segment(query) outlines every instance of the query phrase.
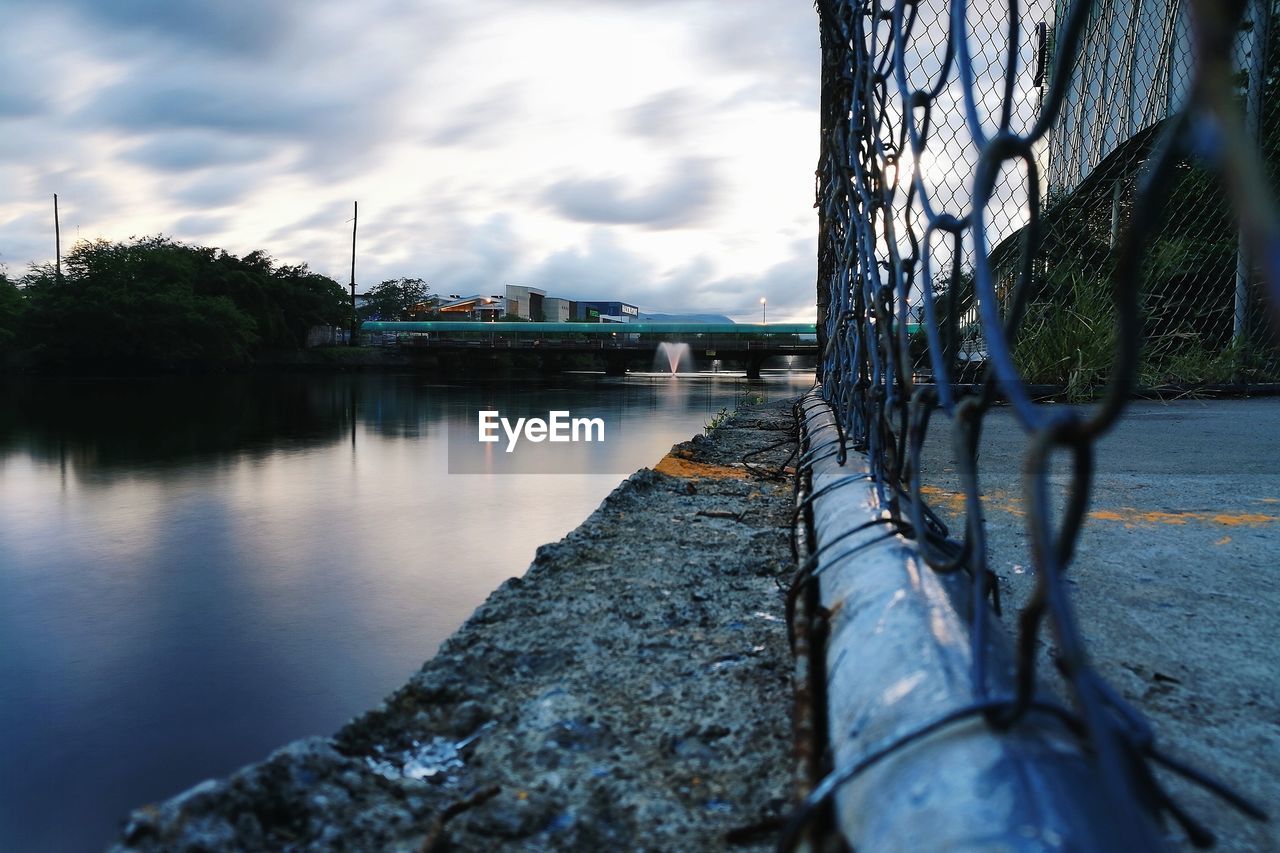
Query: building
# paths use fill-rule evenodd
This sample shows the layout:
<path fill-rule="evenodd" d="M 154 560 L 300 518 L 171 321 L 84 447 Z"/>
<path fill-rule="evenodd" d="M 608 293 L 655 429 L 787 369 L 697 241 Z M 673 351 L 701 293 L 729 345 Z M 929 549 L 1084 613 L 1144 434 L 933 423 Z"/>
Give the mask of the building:
<path fill-rule="evenodd" d="M 638 307 L 621 301 L 592 301 L 582 302 L 556 297 L 548 297 L 545 290 L 528 286 L 506 285 L 504 295 L 473 295 L 465 297 L 452 295 L 438 306 L 440 319 L 497 321 L 509 316 L 528 321 L 562 322 L 579 321 L 605 323 L 623 323 L 638 322 L 640 314 Z"/>
<path fill-rule="evenodd" d="M 506 313 L 526 320 L 543 319 L 543 304 L 547 291 L 536 288 L 512 285 L 507 285 L 505 298 L 506 306 Z"/>
<path fill-rule="evenodd" d="M 1061 113 L 1047 137 L 1047 196 L 1057 204 L 1073 204 L 1072 222 L 1111 223 L 1108 230 L 1096 229 L 1113 251 L 1119 246 L 1143 175 L 1162 144 L 1163 129 L 1189 103 L 1202 72 L 1242 107 L 1245 135 L 1260 144 L 1271 63 L 1267 55 L 1276 23 L 1273 0 L 1239 0 L 1245 12 L 1237 30 L 1216 33 L 1215 24 L 1205 24 L 1206 38 L 1230 37 L 1233 75 L 1219 79 L 1196 61 L 1198 37 L 1193 4 L 1162 0 L 1092 4 L 1084 14 L 1088 16 L 1064 80 L 1047 80 L 1044 91 L 1059 87 L 1064 93 Z M 1183 200 L 1158 233 L 1151 251 L 1185 273 L 1153 275 L 1144 288 L 1144 329 L 1149 340 L 1213 341 L 1228 333 L 1225 319 L 1229 318 L 1231 339 L 1240 341 L 1248 332 L 1256 282 L 1243 247 L 1236 251 L 1234 285 L 1227 276 L 1229 260 L 1207 248 L 1245 242 L 1243 233 L 1209 225 L 1216 202 L 1212 193 L 1203 202 Z M 1180 173 L 1188 160 L 1204 157 L 1211 162 L 1225 152 L 1223 130 L 1208 131 L 1193 123 L 1192 142 L 1175 155 L 1180 162 L 1168 180 L 1182 194 Z M 1048 44 L 1063 43 L 1069 0 L 1055 0 L 1056 34 Z M 1090 278 L 1105 279 L 1111 275 L 1100 262 L 1088 268 Z M 1075 259 L 1079 250 L 1073 249 L 1059 257 Z M 1162 343 L 1160 349 L 1170 356 L 1173 350 Z M 1010 258 L 1020 250 L 1009 244 Z"/>
<path fill-rule="evenodd" d="M 609 322 L 626 323 L 638 321 L 639 311 L 637 306 L 617 301 L 577 301 L 576 305 L 575 314 L 573 319 L 594 322 Z"/>
<path fill-rule="evenodd" d="M 1088 13 L 1090 18 L 1076 47 L 1075 61 L 1068 80 L 1061 115 L 1050 133 L 1047 181 L 1050 192 L 1072 192 L 1113 152 L 1180 109 L 1190 96 L 1193 79 L 1193 33 L 1190 8 L 1175 0 L 1134 0 L 1130 2 L 1094 4 Z M 1266 66 L 1265 57 L 1271 5 L 1265 0 L 1245 0 L 1247 28 L 1236 34 L 1233 50 L 1236 68 L 1243 73 L 1242 93 L 1247 120 L 1255 129 L 1260 112 Z M 1060 29 L 1066 19 L 1070 0 L 1055 0 L 1055 19 Z M 1057 42 L 1062 33 L 1055 33 L 1048 43 Z"/>
<path fill-rule="evenodd" d="M 472 320 L 495 321 L 501 318 L 506 311 L 506 301 L 503 297 L 494 295 L 489 296 L 477 295 L 461 297 L 455 295 L 438 306 L 441 320 Z"/>
<path fill-rule="evenodd" d="M 569 322 L 574 316 L 574 303 L 570 300 L 553 297 L 544 297 L 542 301 L 542 314 L 541 319 L 548 322 Z"/>

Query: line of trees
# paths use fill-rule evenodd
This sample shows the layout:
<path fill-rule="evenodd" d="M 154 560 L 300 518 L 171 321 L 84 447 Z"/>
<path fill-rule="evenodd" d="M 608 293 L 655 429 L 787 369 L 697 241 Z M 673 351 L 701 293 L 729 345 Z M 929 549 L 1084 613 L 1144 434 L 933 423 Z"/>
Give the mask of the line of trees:
<path fill-rule="evenodd" d="M 35 265 L 15 283 L 0 273 L 0 357 L 30 369 L 150 370 L 216 368 L 248 364 L 263 352 L 302 349 L 311 325 L 347 325 L 350 321 L 350 298 L 336 281 L 301 266 L 278 265 L 268 254 L 255 250 L 242 258 L 219 249 L 188 245 L 160 235 L 123 242 L 80 242 L 64 259 L 61 273 L 52 264 Z"/>

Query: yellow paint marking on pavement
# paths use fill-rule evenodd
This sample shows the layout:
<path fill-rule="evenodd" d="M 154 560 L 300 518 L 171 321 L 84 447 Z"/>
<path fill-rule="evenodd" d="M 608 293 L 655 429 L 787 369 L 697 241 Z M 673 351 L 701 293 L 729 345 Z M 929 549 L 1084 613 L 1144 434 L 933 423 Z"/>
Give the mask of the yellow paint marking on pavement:
<path fill-rule="evenodd" d="M 1210 520 L 1216 523 L 1231 526 L 1258 526 L 1276 522 L 1280 519 L 1275 516 L 1257 513 L 1224 513 L 1211 516 Z"/>
<path fill-rule="evenodd" d="M 1252 527 L 1269 525 L 1280 521 L 1280 516 L 1262 513 L 1241 511 L 1215 512 L 1190 510 L 1184 511 L 1169 511 L 1147 510 L 1127 506 L 1110 509 L 1098 509 L 1090 512 L 1089 517 L 1095 520 L 1121 523 L 1128 527 L 1140 525 L 1185 525 L 1195 523 L 1219 525 L 1229 527 Z M 929 486 L 922 486 L 921 492 L 934 505 L 957 516 L 965 512 L 965 499 L 963 494 Z M 988 511 L 994 509 L 1021 516 L 1026 512 L 1020 503 L 1002 490 L 994 490 L 983 498 L 983 507 Z"/>
<path fill-rule="evenodd" d="M 1117 510 L 1098 510 L 1088 513 L 1092 519 L 1121 522 L 1130 525 L 1137 524 L 1158 525 L 1156 524 L 1183 525 L 1191 523 L 1206 523 L 1232 527 L 1262 526 L 1280 521 L 1280 517 L 1260 513 L 1242 512 L 1166 511 L 1151 511 L 1130 507 L 1122 507 Z"/>
<path fill-rule="evenodd" d="M 1142 511 L 1132 507 L 1124 507 L 1118 510 L 1097 510 L 1089 513 L 1090 518 L 1106 521 L 1114 521 L 1131 524 L 1139 523 L 1185 525 L 1190 521 L 1193 514 L 1184 513 L 1153 511 Z"/>
<path fill-rule="evenodd" d="M 1244 512 L 1166 511 L 1155 511 L 1143 510 L 1133 507 L 1122 507 L 1117 510 L 1098 510 L 1088 513 L 1092 519 L 1121 522 L 1129 525 L 1137 524 L 1158 525 L 1156 524 L 1183 525 L 1191 523 L 1207 523 L 1231 527 L 1260 526 L 1280 521 L 1280 517 L 1258 513 Z"/>
<path fill-rule="evenodd" d="M 921 485 L 921 493 L 933 505 L 959 515 L 965 513 L 966 499 L 962 493 L 949 491 L 927 485 Z M 984 508 L 997 508 L 1014 515 L 1023 516 L 1025 512 L 1020 502 L 1001 489 L 997 489 L 982 496 Z"/>
<path fill-rule="evenodd" d="M 923 496 L 936 506 L 958 514 L 963 513 L 965 508 L 965 498 L 963 494 L 948 491 L 929 485 L 922 485 L 920 491 Z"/>

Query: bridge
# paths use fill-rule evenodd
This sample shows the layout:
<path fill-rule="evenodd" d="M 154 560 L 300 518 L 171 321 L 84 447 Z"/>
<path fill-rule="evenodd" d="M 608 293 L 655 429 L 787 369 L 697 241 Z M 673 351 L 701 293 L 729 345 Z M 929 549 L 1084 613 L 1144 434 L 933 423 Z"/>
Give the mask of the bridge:
<path fill-rule="evenodd" d="M 602 355 L 609 375 L 625 374 L 627 363 L 642 352 L 654 353 L 662 343 L 686 343 L 697 358 L 728 358 L 744 361 L 748 378 L 758 378 L 762 364 L 770 357 L 784 355 L 817 356 L 816 324 L 794 323 L 758 324 L 690 323 L 480 322 L 474 321 L 369 321 L 361 325 L 361 337 L 374 346 L 393 346 L 447 352 L 486 350 L 521 351 L 531 354 L 566 353 L 588 353 Z"/>

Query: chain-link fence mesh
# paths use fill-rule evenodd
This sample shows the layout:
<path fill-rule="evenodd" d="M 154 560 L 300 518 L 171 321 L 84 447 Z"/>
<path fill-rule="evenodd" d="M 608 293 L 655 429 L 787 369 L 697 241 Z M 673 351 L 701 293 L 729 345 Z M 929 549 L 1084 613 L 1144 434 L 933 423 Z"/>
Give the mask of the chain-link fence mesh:
<path fill-rule="evenodd" d="M 1049 133 L 1045 150 L 1044 243 L 1038 254 L 1039 280 L 1014 357 L 1027 381 L 1065 386 L 1075 395 L 1084 396 L 1108 378 L 1116 316 L 1109 306 L 1115 251 L 1132 218 L 1138 181 L 1166 124 L 1189 102 L 1194 69 L 1191 12 L 1185 5 L 1164 0 L 1133 0 L 1093 5 L 1074 55 L 1061 116 Z M 1268 322 L 1262 288 L 1241 253 L 1240 230 L 1219 179 L 1195 157 L 1183 153 L 1171 170 L 1162 226 L 1150 237 L 1140 297 L 1143 340 L 1138 383 L 1148 387 L 1248 384 L 1280 380 L 1280 362 Z M 1280 53 L 1270 37 L 1273 3 L 1250 1 L 1234 27 L 1232 95 L 1244 117 L 1246 134 L 1269 156 L 1280 141 L 1280 122 L 1268 96 L 1280 82 Z M 1058 27 L 1046 27 L 1045 52 L 1050 58 L 1057 45 Z M 1059 1 L 1052 19 L 1063 20 L 1068 5 Z M 1009 269 L 1013 260 L 995 253 L 992 259 Z M 1002 248 L 1012 257 L 1016 236 Z"/>
<path fill-rule="evenodd" d="M 900 531 L 916 539 L 923 557 L 938 571 L 967 570 L 976 602 L 992 597 L 977 457 L 983 418 L 997 399 L 1004 398 L 1027 437 L 1025 515 L 1038 586 L 1018 622 L 1016 695 L 994 696 L 983 673 L 982 615 L 973 615 L 973 707 L 999 728 L 1033 712 L 1037 638 L 1050 628 L 1078 729 L 1117 813 L 1165 812 L 1198 844 L 1211 836 L 1172 801 L 1151 769 L 1153 762 L 1192 776 L 1256 817 L 1257 810 L 1159 752 L 1146 722 L 1091 668 L 1064 584 L 1091 490 L 1094 446 L 1140 387 L 1280 381 L 1273 308 L 1280 292 L 1280 244 L 1269 186 L 1280 158 L 1280 38 L 1272 38 L 1280 5 L 1268 0 L 995 1 L 982 0 L 818 0 L 823 57 L 822 150 L 817 177 L 819 220 L 818 316 L 821 390 L 849 441 L 866 455 L 881 503 Z M 921 496 L 921 450 L 932 414 L 940 410 L 953 423 L 968 516 L 961 543 L 946 539 Z M 1097 402 L 1082 408 L 1036 406 L 1039 383 Z M 1053 457 L 1068 486 L 1059 500 L 1049 479 Z"/>
<path fill-rule="evenodd" d="M 1065 0 L 1039 0 L 1020 6 L 1016 40 L 1011 40 L 1005 5 L 975 3 L 965 16 L 965 32 L 972 51 L 968 99 L 950 50 L 950 1 L 922 0 L 904 5 L 913 30 L 901 43 L 902 62 L 893 61 L 893 27 L 882 21 L 878 38 L 887 73 L 876 133 L 886 180 L 896 184 L 886 198 L 905 269 L 917 290 L 909 301 L 912 361 L 918 379 L 932 376 L 923 291 L 927 284 L 943 318 L 942 358 L 961 380 L 976 380 L 988 357 L 974 301 L 972 238 L 929 219 L 933 213 L 964 219 L 981 146 L 965 126 L 968 109 L 991 134 L 1001 122 L 1020 136 L 1032 129 L 1061 59 L 1066 78 L 1059 117 L 1033 147 L 1043 225 L 1026 310 L 1013 355 L 1023 379 L 1086 398 L 1110 379 L 1116 320 L 1110 296 L 1117 249 L 1132 217 L 1137 182 L 1161 133 L 1189 98 L 1194 68 L 1190 11 L 1171 0 L 1131 0 L 1092 4 L 1070 57 L 1061 57 Z M 1242 259 L 1240 227 L 1218 178 L 1190 150 L 1172 168 L 1163 223 L 1149 241 L 1140 297 L 1144 331 L 1138 385 L 1151 388 L 1280 383 L 1280 357 L 1257 272 Z M 1273 178 L 1280 159 L 1280 46 L 1272 21 L 1280 9 L 1272 0 L 1250 0 L 1232 35 L 1232 94 Z M 1004 311 L 1012 294 L 1028 220 L 1026 171 L 1005 166 L 990 189 L 985 238 Z M 910 181 L 915 167 L 912 137 L 923 143 L 917 187 Z M 904 105 L 918 92 L 914 126 L 903 125 Z M 1011 78 L 1004 72 L 1011 55 L 1019 71 Z"/>

